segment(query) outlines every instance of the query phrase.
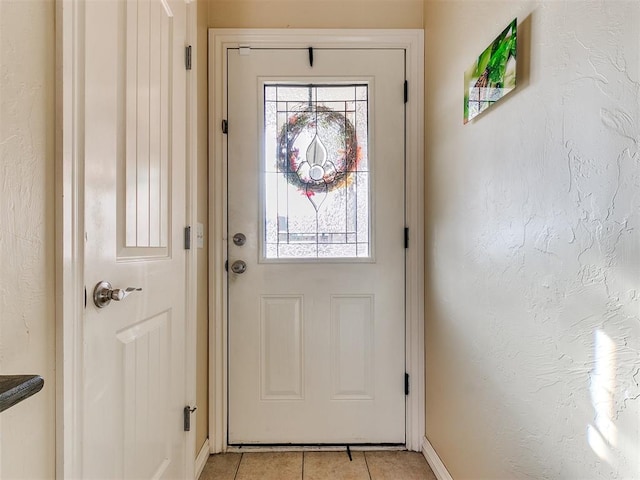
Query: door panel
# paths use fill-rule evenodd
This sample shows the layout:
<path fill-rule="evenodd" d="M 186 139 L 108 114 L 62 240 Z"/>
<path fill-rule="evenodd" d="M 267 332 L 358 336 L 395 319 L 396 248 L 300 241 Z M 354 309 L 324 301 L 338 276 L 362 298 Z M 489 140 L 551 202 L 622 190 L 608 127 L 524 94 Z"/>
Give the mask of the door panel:
<path fill-rule="evenodd" d="M 171 443 L 167 440 L 165 415 L 170 409 L 170 395 L 171 377 L 170 358 L 166 353 L 171 351 L 171 331 L 170 312 L 162 312 L 117 333 L 116 337 L 122 344 L 119 349 L 122 356 L 118 363 L 122 362 L 124 375 L 123 392 L 124 426 L 124 447 L 125 455 L 124 464 L 125 478 L 163 478 L 164 471 L 168 468 L 171 455 Z"/>
<path fill-rule="evenodd" d="M 119 190 L 120 234 L 119 257 L 136 256 L 167 256 L 169 213 L 169 168 L 171 128 L 170 117 L 171 109 L 172 51 L 168 46 L 174 35 L 174 15 L 170 5 L 161 1 L 126 1 L 126 55 L 121 57 L 125 97 L 122 102 L 124 119 L 120 126 L 125 129 L 119 133 L 124 140 L 125 154 L 120 157 L 123 164 L 120 168 L 124 188 Z M 146 252 L 140 248 L 150 248 Z"/>
<path fill-rule="evenodd" d="M 124 2 L 85 2 L 85 62 L 83 120 L 85 179 L 85 275 L 87 298 L 83 328 L 82 433 L 82 478 L 164 479 L 185 479 L 187 460 L 185 454 L 187 436 L 182 430 L 186 394 L 185 375 L 185 290 L 186 266 L 182 240 L 186 209 L 185 198 L 185 146 L 186 72 L 183 64 L 186 27 L 186 6 L 183 0 L 131 0 Z M 94 286 L 105 279 L 115 288 L 138 287 L 142 289 L 98 309 L 92 299 Z"/>
<path fill-rule="evenodd" d="M 259 361 L 261 368 L 261 392 L 260 399 L 265 400 L 291 400 L 303 398 L 304 371 L 303 358 L 304 360 L 302 313 L 302 296 L 261 296 L 260 324 L 260 347 L 261 357 Z"/>
<path fill-rule="evenodd" d="M 374 295 L 354 296 L 343 296 L 331 295 L 331 349 L 332 371 L 332 399 L 351 400 L 374 400 L 374 376 L 373 367 L 375 363 L 374 336 L 375 320 L 373 315 L 375 300 Z"/>
<path fill-rule="evenodd" d="M 405 312 L 404 301 L 404 50 L 314 50 L 314 66 L 310 68 L 306 50 L 258 50 L 249 51 L 228 50 L 228 258 L 230 267 L 240 259 L 248 265 L 244 273 L 229 272 L 229 443 L 234 444 L 286 443 L 405 443 L 404 350 Z M 246 244 L 236 244 L 231 240 L 237 232 L 246 235 Z"/>

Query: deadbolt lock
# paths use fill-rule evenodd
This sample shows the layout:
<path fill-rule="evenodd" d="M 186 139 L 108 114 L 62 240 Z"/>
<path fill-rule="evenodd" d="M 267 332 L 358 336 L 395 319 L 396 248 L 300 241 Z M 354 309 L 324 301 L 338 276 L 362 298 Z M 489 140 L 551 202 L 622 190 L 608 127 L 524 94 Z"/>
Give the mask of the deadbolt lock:
<path fill-rule="evenodd" d="M 237 246 L 241 246 L 245 245 L 246 241 L 246 236 L 242 233 L 236 233 L 233 237 L 233 243 Z"/>

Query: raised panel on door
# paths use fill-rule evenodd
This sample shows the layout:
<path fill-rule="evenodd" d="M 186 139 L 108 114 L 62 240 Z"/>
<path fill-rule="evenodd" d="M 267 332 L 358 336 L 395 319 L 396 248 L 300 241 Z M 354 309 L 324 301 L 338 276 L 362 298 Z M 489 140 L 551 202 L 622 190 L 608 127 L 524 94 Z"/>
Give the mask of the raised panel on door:
<path fill-rule="evenodd" d="M 161 0 L 126 1 L 125 22 L 125 54 L 121 57 L 122 71 L 120 79 L 123 83 L 124 97 L 120 111 L 121 119 L 119 135 L 122 150 L 118 194 L 118 255 L 120 259 L 165 256 L 169 254 L 169 231 L 171 224 L 169 199 L 171 194 L 170 181 L 172 162 L 170 143 L 173 125 L 171 121 L 172 85 L 172 50 L 169 46 L 174 34 L 173 15 L 170 5 Z"/>
<path fill-rule="evenodd" d="M 261 306 L 260 317 L 260 348 L 261 400 L 291 400 L 302 399 L 304 395 L 304 383 L 303 374 L 304 370 L 303 329 L 302 306 L 303 300 L 302 296 L 265 296 L 260 299 Z"/>
<path fill-rule="evenodd" d="M 375 321 L 374 316 L 374 295 L 347 296 L 334 294 L 331 298 L 331 349 L 332 371 L 332 400 L 374 400 L 375 345 L 374 338 Z"/>
<path fill-rule="evenodd" d="M 124 478 L 138 479 L 147 478 L 161 478 L 171 461 L 171 448 L 170 433 L 166 423 L 166 415 L 169 410 L 171 379 L 170 358 L 171 317 L 170 312 L 165 311 L 117 332 L 116 336 L 120 343 L 121 363 L 124 371 L 123 400 L 122 406 L 124 415 Z"/>

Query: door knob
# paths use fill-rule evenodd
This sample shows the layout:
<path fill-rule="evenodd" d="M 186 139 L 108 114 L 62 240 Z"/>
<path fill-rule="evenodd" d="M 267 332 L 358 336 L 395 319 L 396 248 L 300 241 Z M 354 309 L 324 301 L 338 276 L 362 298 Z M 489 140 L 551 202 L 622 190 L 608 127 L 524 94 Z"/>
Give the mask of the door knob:
<path fill-rule="evenodd" d="M 245 262 L 241 260 L 234 261 L 231 267 L 232 272 L 236 273 L 237 274 L 241 274 L 245 272 L 247 268 L 247 266 Z"/>
<path fill-rule="evenodd" d="M 121 301 L 123 300 L 132 293 L 138 291 L 142 291 L 142 288 L 136 287 L 128 287 L 125 289 L 113 289 L 111 284 L 106 281 L 101 281 L 94 288 L 93 296 L 94 304 L 99 308 L 103 308 L 110 304 L 111 301 Z"/>

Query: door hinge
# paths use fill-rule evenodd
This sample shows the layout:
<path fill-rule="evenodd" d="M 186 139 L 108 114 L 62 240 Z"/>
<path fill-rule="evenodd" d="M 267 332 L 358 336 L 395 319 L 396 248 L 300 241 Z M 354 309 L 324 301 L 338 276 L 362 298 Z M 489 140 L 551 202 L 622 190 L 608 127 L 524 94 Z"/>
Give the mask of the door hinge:
<path fill-rule="evenodd" d="M 408 396 L 410 391 L 410 377 L 408 373 L 405 373 L 405 381 L 404 385 L 405 391 L 405 395 Z"/>
<path fill-rule="evenodd" d="M 196 411 L 197 407 L 195 407 L 191 408 L 188 404 L 187 406 L 185 406 L 183 410 L 184 420 L 184 431 L 187 432 L 191 430 L 191 421 L 190 423 L 191 414 L 195 411 Z"/>
<path fill-rule="evenodd" d="M 225 267 L 224 265 L 225 271 L 229 272 L 228 271 L 228 260 L 225 261 Z"/>
<path fill-rule="evenodd" d="M 404 103 L 407 103 L 408 101 L 408 82 L 409 81 L 405 80 L 404 85 Z"/>
<path fill-rule="evenodd" d="M 409 248 L 409 227 L 405 227 L 404 230 L 404 248 L 407 249 Z"/>
<path fill-rule="evenodd" d="M 186 70 L 191 70 L 192 68 L 192 46 L 190 45 L 185 47 L 185 64 Z"/>
<path fill-rule="evenodd" d="M 186 250 L 190 250 L 191 248 L 191 226 L 186 226 L 184 230 L 184 249 Z"/>
<path fill-rule="evenodd" d="M 228 122 L 225 118 L 225 120 L 222 120 L 222 132 L 223 134 L 227 134 L 228 132 Z"/>

